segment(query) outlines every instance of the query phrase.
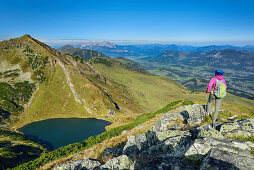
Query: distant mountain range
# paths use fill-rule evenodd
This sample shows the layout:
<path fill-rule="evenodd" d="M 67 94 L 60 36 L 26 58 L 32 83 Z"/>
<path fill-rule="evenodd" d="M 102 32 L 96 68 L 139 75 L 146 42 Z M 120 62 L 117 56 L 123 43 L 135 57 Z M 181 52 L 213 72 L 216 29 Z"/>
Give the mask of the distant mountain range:
<path fill-rule="evenodd" d="M 246 51 L 234 49 L 224 49 L 220 50 L 192 52 L 182 52 L 170 50 L 168 50 L 162 54 L 158 56 L 148 57 L 142 59 L 145 60 L 162 64 L 185 64 L 185 65 L 194 67 L 195 66 L 204 66 L 206 65 L 215 67 L 220 68 L 229 69 L 250 71 L 250 72 L 254 71 L 254 53 Z"/>
<path fill-rule="evenodd" d="M 73 46 L 76 47 L 83 48 L 96 49 L 98 47 L 103 47 L 116 48 L 115 44 L 107 41 L 92 41 L 88 42 L 82 42 L 76 45 Z"/>
<path fill-rule="evenodd" d="M 117 45 L 113 43 L 105 41 L 100 41 L 96 42 L 85 42 L 77 44 L 72 45 L 73 47 L 82 49 L 95 50 L 104 54 L 111 57 L 115 57 L 134 56 L 156 56 L 161 54 L 167 51 L 168 50 L 172 50 L 180 52 L 184 52 L 188 51 L 195 52 L 206 52 L 218 50 L 229 49 L 243 50 L 251 52 L 254 52 L 254 46 L 250 45 L 247 45 L 242 47 L 238 46 L 226 45 L 215 45 L 196 47 L 195 46 L 183 45 L 169 44 L 171 45 L 163 44 L 158 44 L 136 45 Z"/>

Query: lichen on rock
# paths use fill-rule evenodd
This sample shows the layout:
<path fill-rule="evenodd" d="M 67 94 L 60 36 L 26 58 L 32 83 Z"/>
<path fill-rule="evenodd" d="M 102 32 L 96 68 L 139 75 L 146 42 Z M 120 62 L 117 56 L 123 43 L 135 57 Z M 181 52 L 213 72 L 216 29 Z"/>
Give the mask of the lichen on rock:
<path fill-rule="evenodd" d="M 132 165 L 132 161 L 128 158 L 129 157 L 125 155 L 121 155 L 121 156 L 114 158 L 105 163 L 104 165 L 100 166 L 100 169 L 130 169 L 131 165 Z"/>
<path fill-rule="evenodd" d="M 99 161 L 85 158 L 82 160 L 75 160 L 70 162 L 64 163 L 66 164 L 57 165 L 52 169 L 56 170 L 82 170 L 80 169 L 84 170 L 93 169 L 100 166 L 102 164 Z"/>

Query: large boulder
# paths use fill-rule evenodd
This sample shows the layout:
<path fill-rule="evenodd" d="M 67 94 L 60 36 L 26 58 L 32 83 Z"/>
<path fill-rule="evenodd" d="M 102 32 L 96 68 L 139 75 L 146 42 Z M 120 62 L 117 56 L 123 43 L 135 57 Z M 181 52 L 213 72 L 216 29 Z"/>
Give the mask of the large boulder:
<path fill-rule="evenodd" d="M 194 142 L 185 153 L 185 157 L 195 161 L 201 160 L 210 150 L 210 149 L 215 148 L 243 156 L 245 157 L 254 158 L 252 154 L 251 155 L 251 150 L 254 146 L 254 143 L 246 141 L 235 140 L 231 139 L 227 139 L 209 138 L 205 138 L 203 139 L 196 139 Z"/>
<path fill-rule="evenodd" d="M 162 170 L 187 170 L 185 169 L 191 170 L 195 170 L 197 169 L 190 160 L 186 159 L 179 158 L 175 158 L 167 155 L 168 154 L 163 154 L 165 155 L 161 155 L 149 160 L 145 159 L 146 160 L 137 160 L 134 165 L 133 168 L 133 169 L 142 170 L 153 170 L 157 169 Z"/>
<path fill-rule="evenodd" d="M 221 150 L 217 148 L 212 148 L 214 149 L 211 149 L 202 162 L 200 168 L 202 170 L 212 169 L 217 170 L 222 170 L 226 169 L 235 170 L 253 170 L 254 168 L 254 160 L 252 156 L 252 158 L 244 156 L 230 152 L 224 151 L 226 150 Z"/>
<path fill-rule="evenodd" d="M 194 166 L 192 162 L 186 159 L 182 159 L 176 158 L 166 155 L 163 155 L 157 159 L 161 160 L 160 161 L 159 165 L 158 163 L 155 169 L 154 167 L 154 169 L 166 170 L 170 169 L 171 170 L 195 170 L 198 168 Z"/>
<path fill-rule="evenodd" d="M 187 131 L 183 131 L 171 130 L 172 131 L 162 132 L 158 132 L 155 134 L 156 142 L 155 142 L 146 149 L 144 149 L 136 155 L 135 159 L 136 161 L 135 166 L 139 165 L 139 167 L 147 166 L 151 166 L 153 163 L 158 162 L 157 158 L 165 155 L 177 158 L 182 158 L 188 147 L 191 143 L 191 139 L 190 138 L 191 134 Z M 137 161 L 140 160 L 142 161 Z"/>
<path fill-rule="evenodd" d="M 213 127 L 209 124 L 207 124 L 197 128 L 191 130 L 191 132 L 195 137 L 200 138 L 207 137 L 222 138 L 226 138 L 245 137 L 249 137 L 254 136 L 254 118 L 252 118 L 250 119 L 238 120 L 234 122 L 230 122 L 220 123 L 221 122 L 215 123 L 214 122 Z"/>
<path fill-rule="evenodd" d="M 191 125 L 198 123 L 202 123 L 202 122 L 204 119 L 206 115 L 206 111 L 204 109 L 203 105 L 199 104 L 195 104 L 191 105 L 185 106 L 179 108 L 181 116 L 182 114 L 184 118 L 190 126 Z"/>
<path fill-rule="evenodd" d="M 154 132 L 150 132 L 146 133 L 140 134 L 136 136 L 129 136 L 126 144 L 123 149 L 123 154 L 133 157 L 136 157 L 136 155 L 144 150 L 146 150 L 156 142 L 157 140 Z"/>
<path fill-rule="evenodd" d="M 66 164 L 57 165 L 52 169 L 56 170 L 84 170 L 93 169 L 100 166 L 102 164 L 99 161 L 85 158 L 82 160 L 75 160 L 70 162 L 64 163 Z"/>
<path fill-rule="evenodd" d="M 190 126 L 201 123 L 204 119 L 206 115 L 206 113 L 203 107 L 203 105 L 199 104 L 194 104 L 192 105 L 184 106 L 176 109 L 169 113 L 164 114 L 159 120 L 158 118 L 157 124 L 152 127 L 152 130 L 157 132 L 161 131 L 160 132 L 169 130 L 174 129 L 179 129 L 185 127 L 186 125 Z"/>
<path fill-rule="evenodd" d="M 195 128 L 189 131 L 193 134 L 191 135 L 195 136 L 197 138 L 211 137 L 218 138 L 224 138 L 224 137 L 221 133 L 221 132 L 212 127 L 211 124 L 207 124 L 200 127 L 196 128 Z"/>
<path fill-rule="evenodd" d="M 173 131 L 175 134 L 175 136 L 172 136 L 163 141 L 162 146 L 162 150 L 169 155 L 173 157 L 183 157 L 185 152 L 186 152 L 189 147 L 193 142 L 192 137 L 191 139 L 191 134 L 187 131 Z"/>
<path fill-rule="evenodd" d="M 236 136 L 247 137 L 254 136 L 254 118 L 250 119 L 247 119 L 235 121 L 236 122 L 226 123 L 222 124 L 220 128 L 220 132 L 221 132 L 223 136 L 228 137 L 238 137 Z"/>
<path fill-rule="evenodd" d="M 110 169 L 119 170 L 126 169 L 130 169 L 133 163 L 128 157 L 129 156 L 123 155 L 120 156 L 115 158 L 114 158 L 106 162 L 104 165 L 100 166 L 100 169 Z"/>

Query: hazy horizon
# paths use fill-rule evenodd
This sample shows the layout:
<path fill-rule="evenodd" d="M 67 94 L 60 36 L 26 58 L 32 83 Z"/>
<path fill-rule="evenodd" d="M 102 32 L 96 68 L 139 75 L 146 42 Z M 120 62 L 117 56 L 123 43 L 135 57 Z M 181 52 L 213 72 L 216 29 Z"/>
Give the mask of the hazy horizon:
<path fill-rule="evenodd" d="M 94 42 L 109 42 L 118 45 L 173 45 L 171 44 L 180 45 L 196 46 L 197 47 L 202 46 L 219 45 L 217 46 L 224 45 L 228 45 L 237 46 L 241 47 L 249 45 L 254 45 L 254 41 L 223 41 L 219 42 L 207 41 L 173 41 L 167 40 L 169 41 L 153 40 L 115 40 L 95 39 L 64 39 L 50 40 L 40 39 L 31 35 L 32 37 L 37 39 L 51 46 L 56 46 L 73 45 L 81 43 Z M 11 37 L 7 39 L 0 39 L 0 41 L 8 40 L 9 39 L 14 38 L 18 38 L 16 37 Z"/>

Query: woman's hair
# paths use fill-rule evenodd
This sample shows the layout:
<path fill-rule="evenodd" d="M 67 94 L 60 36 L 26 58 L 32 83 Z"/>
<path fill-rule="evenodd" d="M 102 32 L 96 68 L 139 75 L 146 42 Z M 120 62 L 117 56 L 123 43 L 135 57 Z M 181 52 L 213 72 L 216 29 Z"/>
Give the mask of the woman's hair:
<path fill-rule="evenodd" d="M 224 71 L 223 71 L 219 69 L 218 69 L 216 70 L 215 71 L 215 75 L 223 75 Z"/>

